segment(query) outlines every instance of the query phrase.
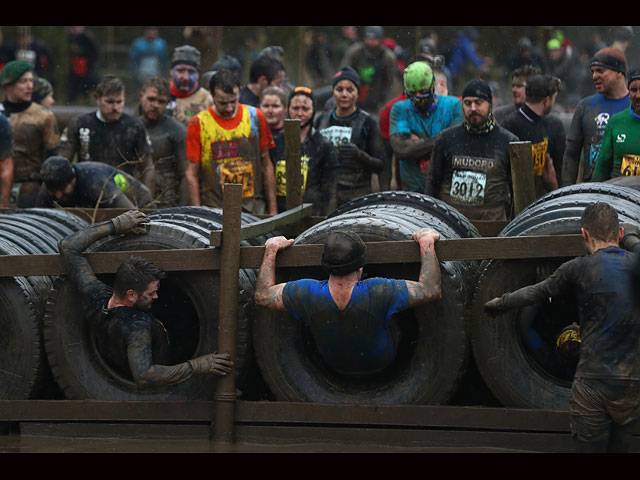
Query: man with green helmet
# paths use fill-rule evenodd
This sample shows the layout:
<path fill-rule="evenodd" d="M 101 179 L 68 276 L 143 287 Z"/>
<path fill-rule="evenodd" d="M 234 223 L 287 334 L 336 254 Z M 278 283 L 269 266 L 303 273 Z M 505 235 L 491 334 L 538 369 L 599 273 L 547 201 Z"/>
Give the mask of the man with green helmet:
<path fill-rule="evenodd" d="M 461 102 L 457 97 L 435 94 L 435 77 L 431 68 L 425 61 L 415 61 L 405 69 L 403 78 L 405 94 L 408 99 L 397 102 L 392 108 L 390 116 L 390 141 L 394 154 L 398 157 L 401 183 L 404 190 L 424 192 L 427 175 L 427 170 L 436 135 L 445 128 L 462 122 L 462 109 Z"/>

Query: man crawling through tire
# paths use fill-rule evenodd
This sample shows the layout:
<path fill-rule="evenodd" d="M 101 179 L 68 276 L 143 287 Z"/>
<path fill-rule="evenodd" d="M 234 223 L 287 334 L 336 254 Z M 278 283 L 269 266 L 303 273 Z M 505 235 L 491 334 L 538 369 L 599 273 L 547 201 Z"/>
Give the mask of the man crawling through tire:
<path fill-rule="evenodd" d="M 295 241 L 282 236 L 270 238 L 265 244 L 264 256 L 256 283 L 255 300 L 258 305 L 275 310 L 289 311 L 300 321 L 309 326 L 321 357 L 333 369 L 339 373 L 356 377 L 370 375 L 381 371 L 393 362 L 396 352 L 396 341 L 389 323 L 395 313 L 441 298 L 441 272 L 434 245 L 440 235 L 432 230 L 423 229 L 413 234 L 413 239 L 419 243 L 421 255 L 421 268 L 418 281 L 373 278 L 361 280 L 365 258 L 365 242 L 353 231 L 334 231 L 329 234 L 323 247 L 322 266 L 329 275 L 328 280 L 321 281 L 305 279 L 275 285 L 275 262 L 278 251 L 289 247 Z"/>
<path fill-rule="evenodd" d="M 597 202 L 586 207 L 581 218 L 581 230 L 588 255 L 575 258 L 564 263 L 548 278 L 534 285 L 527 286 L 488 301 L 484 306 L 487 312 L 496 315 L 513 308 L 542 304 L 550 298 L 571 291 L 575 292 L 578 306 L 580 343 L 579 359 L 572 385 L 572 397 L 570 403 L 570 424 L 577 452 L 591 453 L 600 452 L 626 452 L 640 412 L 640 310 L 633 300 L 638 294 L 632 282 L 631 267 L 640 245 L 637 229 L 626 235 L 619 223 L 617 212 L 607 203 Z"/>
<path fill-rule="evenodd" d="M 122 263 L 116 271 L 113 289 L 98 279 L 82 252 L 97 240 L 110 235 L 129 234 L 143 234 L 147 231 L 143 224 L 148 223 L 149 219 L 145 214 L 136 210 L 130 210 L 110 220 L 93 225 L 69 236 L 59 242 L 59 250 L 69 277 L 74 283 L 81 297 L 85 316 L 101 355 L 121 372 L 129 372 L 138 387 L 145 388 L 177 384 L 199 374 L 225 375 L 231 371 L 232 364 L 228 354 L 208 354 L 172 366 L 170 358 L 169 339 L 162 323 L 149 312 L 153 302 L 157 297 L 160 280 L 165 276 L 164 272 L 151 262 L 141 257 L 131 257 Z"/>

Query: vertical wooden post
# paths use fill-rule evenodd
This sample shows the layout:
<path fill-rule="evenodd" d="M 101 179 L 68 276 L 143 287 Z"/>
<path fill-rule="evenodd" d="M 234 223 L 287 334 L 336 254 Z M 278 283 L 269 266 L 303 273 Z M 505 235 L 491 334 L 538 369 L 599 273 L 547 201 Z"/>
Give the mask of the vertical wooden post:
<path fill-rule="evenodd" d="M 301 168 L 301 147 L 300 120 L 286 119 L 284 132 L 285 138 L 286 186 L 286 209 L 289 210 L 302 204 L 303 194 L 302 190 L 303 184 L 303 180 Z"/>
<path fill-rule="evenodd" d="M 516 215 L 529 205 L 535 201 L 536 197 L 533 173 L 533 166 L 531 142 L 528 141 L 524 142 L 510 142 L 510 157 L 513 192 L 514 215 Z"/>
<path fill-rule="evenodd" d="M 224 184 L 220 281 L 219 302 L 218 353 L 228 353 L 235 364 L 236 358 L 236 329 L 238 310 L 238 304 L 241 225 L 242 184 Z M 214 398 L 216 402 L 214 428 L 214 438 L 216 442 L 225 443 L 232 443 L 236 393 L 234 368 L 228 375 L 219 378 Z"/>

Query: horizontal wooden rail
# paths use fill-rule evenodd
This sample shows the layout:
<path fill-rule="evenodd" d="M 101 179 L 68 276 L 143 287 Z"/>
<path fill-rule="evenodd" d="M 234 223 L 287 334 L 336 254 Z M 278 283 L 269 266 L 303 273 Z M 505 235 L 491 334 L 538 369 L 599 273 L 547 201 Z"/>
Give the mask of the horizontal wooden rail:
<path fill-rule="evenodd" d="M 585 253 L 583 241 L 580 235 L 558 235 L 553 236 L 500 237 L 484 238 L 445 239 L 436 242 L 436 252 L 440 261 L 499 259 L 554 258 L 579 256 Z M 120 263 L 133 254 L 142 255 L 166 271 L 219 270 L 221 265 L 221 251 L 217 248 L 197 249 L 151 250 L 86 253 L 86 255 L 95 272 L 99 274 L 115 272 Z M 42 254 L 38 255 L 12 255 L 0 256 L 0 277 L 16 276 L 60 275 L 66 272 L 58 254 Z M 367 242 L 367 264 L 387 264 L 420 262 L 419 247 L 413 240 L 387 242 Z M 295 245 L 279 253 L 276 267 L 319 266 L 323 245 L 311 244 L 309 245 Z M 246 269 L 259 268 L 264 254 L 264 246 L 242 246 L 240 250 L 240 268 Z"/>

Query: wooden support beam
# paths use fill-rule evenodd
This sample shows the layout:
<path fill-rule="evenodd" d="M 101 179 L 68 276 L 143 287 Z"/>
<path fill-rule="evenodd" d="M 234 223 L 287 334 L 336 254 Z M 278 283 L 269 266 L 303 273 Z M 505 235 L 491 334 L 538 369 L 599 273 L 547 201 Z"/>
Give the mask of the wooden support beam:
<path fill-rule="evenodd" d="M 301 204 L 299 206 L 278 214 L 249 224 L 243 225 L 241 228 L 240 241 L 261 236 L 275 231 L 284 226 L 295 224 L 303 219 L 311 216 L 312 210 L 312 204 Z M 210 235 L 210 245 L 218 248 L 221 244 L 222 234 L 223 230 L 213 230 Z"/>
<path fill-rule="evenodd" d="M 582 256 L 585 252 L 581 234 L 567 235 L 449 239 L 439 240 L 436 244 L 436 252 L 440 261 L 500 259 L 552 258 Z M 132 255 L 141 255 L 153 262 L 166 271 L 186 271 L 217 270 L 221 268 L 222 254 L 219 248 L 154 250 L 136 251 L 98 252 L 85 254 L 96 274 L 114 273 L 120 264 Z M 66 273 L 58 254 L 0 256 L 0 277 L 15 276 L 62 275 Z M 388 242 L 367 242 L 367 264 L 420 262 L 418 245 L 413 240 Z M 276 267 L 319 266 L 323 245 L 295 245 L 279 253 Z M 264 246 L 241 246 L 239 250 L 239 264 L 241 269 L 255 269 L 260 267 L 264 252 Z"/>
<path fill-rule="evenodd" d="M 531 142 L 528 141 L 524 142 L 510 142 L 510 157 L 513 194 L 514 214 L 517 215 L 529 205 L 535 201 L 536 197 L 533 173 L 533 166 Z"/>
<path fill-rule="evenodd" d="M 236 359 L 236 328 L 238 312 L 239 269 L 242 202 L 242 184 L 225 184 L 223 199 L 223 234 L 221 254 L 220 288 L 219 292 L 218 353 L 229 354 L 231 361 L 235 363 Z M 232 443 L 235 403 L 236 399 L 235 374 L 235 368 L 231 373 L 218 379 L 214 398 L 217 402 L 215 420 L 212 425 L 213 437 L 217 443 Z"/>

